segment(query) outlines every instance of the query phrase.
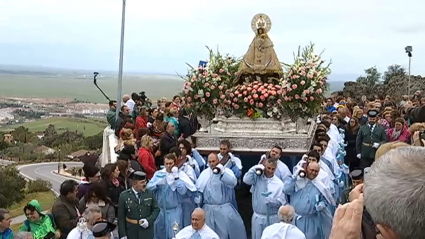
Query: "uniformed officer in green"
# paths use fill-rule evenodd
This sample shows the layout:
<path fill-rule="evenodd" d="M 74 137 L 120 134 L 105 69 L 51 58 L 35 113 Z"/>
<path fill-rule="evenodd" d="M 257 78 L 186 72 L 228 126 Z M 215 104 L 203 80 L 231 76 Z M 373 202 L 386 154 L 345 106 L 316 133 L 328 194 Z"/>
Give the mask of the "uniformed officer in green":
<path fill-rule="evenodd" d="M 350 176 L 352 185 L 344 191 L 344 198 L 343 202 L 349 202 L 349 193 L 358 185 L 363 183 L 364 174 L 363 172 L 364 170 L 360 168 L 359 169 L 355 169 L 348 175 Z"/>
<path fill-rule="evenodd" d="M 381 125 L 377 124 L 377 118 L 379 111 L 372 109 L 368 111 L 368 123 L 361 126 L 358 132 L 356 140 L 356 146 L 357 156 L 361 161 L 361 166 L 363 169 L 371 166 L 374 161 L 375 157 L 376 150 L 378 149 L 380 145 L 387 142 L 387 138 L 386 133 L 384 129 Z"/>
<path fill-rule="evenodd" d="M 120 239 L 154 239 L 154 223 L 160 211 L 156 201 L 152 192 L 146 189 L 146 174 L 141 171 L 135 171 L 132 175 L 132 188 L 122 192 L 119 198 L 118 213 L 118 231 Z"/>

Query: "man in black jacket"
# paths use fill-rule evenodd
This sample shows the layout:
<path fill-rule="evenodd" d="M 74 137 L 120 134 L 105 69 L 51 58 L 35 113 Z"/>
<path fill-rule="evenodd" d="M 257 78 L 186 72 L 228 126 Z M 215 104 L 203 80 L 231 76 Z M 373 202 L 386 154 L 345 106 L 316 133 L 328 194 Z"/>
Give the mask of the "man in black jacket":
<path fill-rule="evenodd" d="M 189 121 L 190 115 L 187 110 L 188 109 L 183 109 L 179 118 L 179 131 L 180 135 L 179 136 L 185 139 L 189 137 L 193 134 L 193 132 L 190 120 Z"/>
<path fill-rule="evenodd" d="M 175 127 L 173 123 L 169 122 L 167 124 L 166 131 L 161 138 L 160 143 L 160 149 L 161 155 L 162 157 L 169 153 L 170 149 L 177 146 L 177 141 L 178 141 L 175 135 L 174 136 L 174 131 Z"/>
<path fill-rule="evenodd" d="M 121 108 L 121 111 L 119 112 L 119 116 L 116 121 L 115 130 L 115 134 L 118 138 L 121 130 L 124 126 L 126 121 L 126 119 L 131 119 L 130 110 L 130 108 L 125 105 L 124 104 Z"/>

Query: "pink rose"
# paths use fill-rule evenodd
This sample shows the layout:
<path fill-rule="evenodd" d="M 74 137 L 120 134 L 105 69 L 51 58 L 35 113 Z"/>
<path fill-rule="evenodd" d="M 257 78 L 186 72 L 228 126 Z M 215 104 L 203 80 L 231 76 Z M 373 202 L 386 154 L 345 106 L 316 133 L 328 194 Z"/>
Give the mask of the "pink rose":
<path fill-rule="evenodd" d="M 221 85 L 217 88 L 219 88 L 219 90 L 223 90 L 223 86 Z"/>
<path fill-rule="evenodd" d="M 320 88 L 316 90 L 317 95 L 318 94 L 321 94 L 322 92 L 322 88 L 321 90 Z"/>
<path fill-rule="evenodd" d="M 253 97 L 250 95 L 248 95 L 247 98 L 250 99 Z"/>
<path fill-rule="evenodd" d="M 312 79 L 313 77 L 313 75 L 307 75 L 307 78 Z"/>
<path fill-rule="evenodd" d="M 188 83 L 186 84 L 189 88 L 190 87 L 192 86 L 190 82 L 186 82 Z"/>
<path fill-rule="evenodd" d="M 238 104 L 234 104 L 234 107 L 235 109 L 239 109 L 239 105 Z"/>
<path fill-rule="evenodd" d="M 269 95 L 270 94 L 266 93 L 262 95 L 266 98 L 270 97 L 269 96 Z"/>
<path fill-rule="evenodd" d="M 232 93 L 231 92 L 229 96 L 232 98 L 234 97 L 234 94 Z"/>
<path fill-rule="evenodd" d="M 205 93 L 206 97 L 210 97 L 210 92 L 207 92 Z"/>
<path fill-rule="evenodd" d="M 260 109 L 261 108 L 264 106 L 263 103 L 260 102 L 258 105 Z"/>
<path fill-rule="evenodd" d="M 306 94 L 310 94 L 310 92 L 307 88 L 307 90 L 304 90 L 305 95 Z"/>
<path fill-rule="evenodd" d="M 196 81 L 197 77 L 195 76 L 193 76 L 192 79 L 192 81 Z"/>
<path fill-rule="evenodd" d="M 272 90 L 271 93 L 271 95 L 275 96 L 276 95 L 276 91 Z"/>
<path fill-rule="evenodd" d="M 238 99 L 237 98 L 233 98 L 233 102 L 238 102 Z"/>
<path fill-rule="evenodd" d="M 312 96 L 308 97 L 310 98 L 310 101 L 314 101 L 315 98 Z"/>
<path fill-rule="evenodd" d="M 239 91 L 235 91 L 234 95 L 235 93 L 235 95 L 239 95 Z"/>
<path fill-rule="evenodd" d="M 213 99 L 213 104 L 217 104 L 218 103 L 217 99 Z"/>
<path fill-rule="evenodd" d="M 223 94 L 219 97 L 222 99 L 225 99 L 226 96 Z"/>
<path fill-rule="evenodd" d="M 253 94 L 253 98 L 256 99 L 258 98 L 258 94 Z"/>
<path fill-rule="evenodd" d="M 247 91 L 243 91 L 243 95 L 247 95 Z"/>
<path fill-rule="evenodd" d="M 205 98 L 201 98 L 201 102 L 204 103 L 205 103 Z"/>
<path fill-rule="evenodd" d="M 293 90 L 290 88 L 288 88 L 287 91 L 290 92 Z"/>
<path fill-rule="evenodd" d="M 249 102 L 251 105 L 254 105 L 254 100 L 252 99 L 250 99 Z"/>
<path fill-rule="evenodd" d="M 187 102 L 191 102 L 192 100 L 192 98 L 190 97 L 188 97 L 186 98 Z"/>
<path fill-rule="evenodd" d="M 225 70 L 221 69 L 220 68 L 219 73 L 223 73 L 224 71 Z"/>
<path fill-rule="evenodd" d="M 260 97 L 261 101 L 265 101 L 266 98 L 262 95 Z"/>
<path fill-rule="evenodd" d="M 305 85 L 306 82 L 303 80 L 299 83 L 302 85 Z"/>
<path fill-rule="evenodd" d="M 279 103 L 282 103 L 282 101 L 283 100 L 279 99 L 278 98 L 277 103 L 281 104 Z"/>
<path fill-rule="evenodd" d="M 277 93 L 279 95 L 280 95 L 284 92 L 282 90 L 278 90 Z"/>
<path fill-rule="evenodd" d="M 286 101 L 288 101 L 289 97 L 285 96 L 284 99 Z"/>
<path fill-rule="evenodd" d="M 247 87 L 247 91 L 252 91 L 252 88 L 251 87 Z"/>
<path fill-rule="evenodd" d="M 295 84 L 293 84 L 292 87 L 292 89 L 297 89 L 297 85 Z"/>
<path fill-rule="evenodd" d="M 305 96 L 302 100 L 305 102 L 307 102 L 308 98 L 306 97 Z"/>
<path fill-rule="evenodd" d="M 295 99 L 299 99 L 300 97 L 297 93 L 295 96 Z"/>
<path fill-rule="evenodd" d="M 258 93 L 257 92 L 257 90 L 253 89 L 251 93 L 254 94 Z"/>
<path fill-rule="evenodd" d="M 207 83 L 204 83 L 206 84 L 203 86 L 207 87 L 211 84 Z"/>
<path fill-rule="evenodd" d="M 213 90 L 215 89 L 215 86 L 213 85 L 211 85 L 210 89 Z"/>
<path fill-rule="evenodd" d="M 258 85 L 254 85 L 253 88 L 254 89 L 258 89 L 260 87 Z"/>
<path fill-rule="evenodd" d="M 240 98 L 244 95 L 241 94 L 239 94 L 238 97 Z"/>
<path fill-rule="evenodd" d="M 244 100 L 244 102 L 248 102 L 249 101 L 248 98 L 245 97 Z"/>

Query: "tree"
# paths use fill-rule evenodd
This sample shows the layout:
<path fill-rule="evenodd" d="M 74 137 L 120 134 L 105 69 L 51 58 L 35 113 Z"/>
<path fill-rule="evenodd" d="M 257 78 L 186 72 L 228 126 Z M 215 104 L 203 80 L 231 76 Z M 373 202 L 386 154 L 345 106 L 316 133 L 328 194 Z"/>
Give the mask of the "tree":
<path fill-rule="evenodd" d="M 10 166 L 0 170 L 0 177 L 2 181 L 2 185 L 0 188 L 0 208 L 6 208 L 12 205 L 13 203 L 22 201 L 25 195 L 25 191 L 24 191 L 26 183 L 25 179 L 20 175 L 18 170 L 14 166 Z"/>
<path fill-rule="evenodd" d="M 374 87 L 378 85 L 379 85 L 380 81 L 382 77 L 382 74 L 379 72 L 378 71 L 376 67 L 372 67 L 365 70 L 366 76 L 361 76 L 357 78 L 356 82 L 364 85 L 368 87 Z"/>
<path fill-rule="evenodd" d="M 43 144 L 49 147 L 52 147 L 53 142 L 57 139 L 58 134 L 56 130 L 54 125 L 53 124 L 49 124 L 45 131 L 44 130 Z"/>
<path fill-rule="evenodd" d="M 29 142 L 33 143 L 37 142 L 37 136 L 33 133 L 29 131 L 29 129 L 22 126 L 19 126 L 11 132 L 12 135 L 14 140 L 20 142 L 25 143 L 29 143 Z"/>
<path fill-rule="evenodd" d="M 384 72 L 383 80 L 385 85 L 389 84 L 390 80 L 394 77 L 398 77 L 402 78 L 406 76 L 407 76 L 406 69 L 400 65 L 395 64 L 393 65 L 388 66 L 387 71 Z"/>
<path fill-rule="evenodd" d="M 84 142 L 83 143 L 85 147 L 86 145 L 89 149 L 93 150 L 96 150 L 102 148 L 103 144 L 103 132 L 100 132 L 99 134 L 92 136 L 91 136 L 84 138 Z"/>

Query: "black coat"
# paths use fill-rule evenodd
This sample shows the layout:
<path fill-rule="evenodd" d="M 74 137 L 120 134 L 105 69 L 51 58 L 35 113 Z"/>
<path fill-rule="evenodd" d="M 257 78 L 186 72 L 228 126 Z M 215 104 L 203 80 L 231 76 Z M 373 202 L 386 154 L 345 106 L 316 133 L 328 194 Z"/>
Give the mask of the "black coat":
<path fill-rule="evenodd" d="M 164 156 L 169 153 L 170 149 L 177 146 L 177 139 L 175 135 L 174 134 L 170 134 L 167 132 L 165 132 L 161 138 L 160 143 L 160 151 L 162 156 Z"/>
<path fill-rule="evenodd" d="M 184 117 L 180 117 L 179 120 L 179 134 L 180 132 L 179 138 L 182 134 L 183 136 L 183 138 L 187 138 L 191 136 L 193 133 L 191 124 L 188 118 Z"/>

